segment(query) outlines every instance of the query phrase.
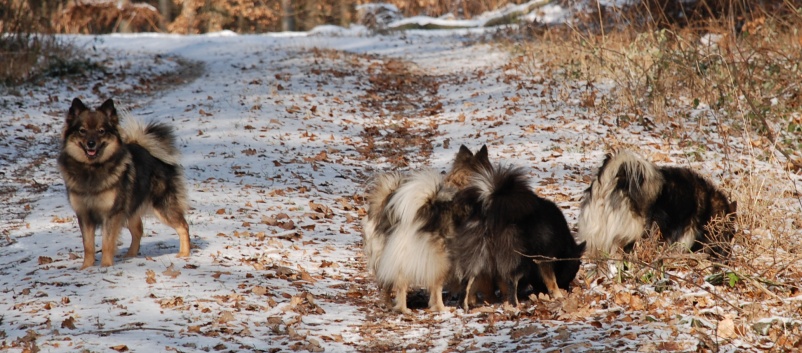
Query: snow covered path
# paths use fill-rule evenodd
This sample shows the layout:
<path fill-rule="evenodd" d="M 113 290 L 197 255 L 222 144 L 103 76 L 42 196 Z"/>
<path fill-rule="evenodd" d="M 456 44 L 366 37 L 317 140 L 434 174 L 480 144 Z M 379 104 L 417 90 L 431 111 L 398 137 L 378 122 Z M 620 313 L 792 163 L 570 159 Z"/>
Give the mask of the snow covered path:
<path fill-rule="evenodd" d="M 375 172 L 429 166 L 445 171 L 461 143 L 475 149 L 487 143 L 493 160 L 530 167 L 534 188 L 563 207 L 570 223 L 574 225 L 580 195 L 611 139 L 658 151 L 672 148 L 664 141 L 635 127 L 617 130 L 581 106 L 580 92 L 562 92 L 550 77 L 518 72 L 509 53 L 479 40 L 481 34 L 462 31 L 371 36 L 320 32 L 285 35 L 236 35 L 227 33 L 199 36 L 152 35 L 71 37 L 105 68 L 74 81 L 51 81 L 40 87 L 20 87 L 20 95 L 2 96 L 0 136 L 0 170 L 8 208 L 0 222 L 5 239 L 0 247 L 0 349 L 21 353 L 37 347 L 43 352 L 106 351 L 158 352 L 391 351 L 633 351 L 694 350 L 704 341 L 693 335 L 700 320 L 663 311 L 664 297 L 649 298 L 642 288 L 625 288 L 580 277 L 581 286 L 563 302 L 539 301 L 514 314 L 497 307 L 466 314 L 459 308 L 440 315 L 417 311 L 411 316 L 396 315 L 381 307 L 361 254 L 360 222 L 365 181 Z M 110 96 L 143 120 L 169 121 L 177 128 L 193 206 L 188 216 L 193 245 L 190 259 L 175 258 L 179 241 L 171 229 L 150 218 L 145 221 L 146 234 L 138 258 L 117 261 L 113 267 L 79 271 L 82 249 L 78 228 L 55 164 L 63 115 L 74 96 L 94 107 Z M 729 351 L 753 346 L 739 342 L 720 347 Z M 125 231 L 119 253 L 124 253 L 130 239 Z M 691 293 L 678 293 L 672 300 L 684 302 Z M 726 310 L 711 302 L 709 310 Z M 171 75 L 180 70 L 187 78 Z"/>

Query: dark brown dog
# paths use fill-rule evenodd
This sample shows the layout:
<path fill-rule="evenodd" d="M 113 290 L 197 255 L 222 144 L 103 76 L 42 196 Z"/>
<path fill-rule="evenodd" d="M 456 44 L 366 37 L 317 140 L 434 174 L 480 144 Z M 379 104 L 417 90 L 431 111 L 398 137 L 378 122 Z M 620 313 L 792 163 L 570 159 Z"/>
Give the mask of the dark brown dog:
<path fill-rule="evenodd" d="M 143 233 L 142 215 L 151 210 L 163 222 L 176 230 L 180 240 L 179 257 L 188 257 L 190 253 L 189 228 L 184 216 L 187 206 L 187 192 L 172 129 L 168 124 L 150 123 L 143 127 L 136 119 L 126 118 L 125 127 L 121 127 L 119 117 L 112 100 L 108 99 L 97 110 L 90 110 L 76 97 L 69 108 L 63 133 L 62 151 L 58 159 L 58 166 L 65 182 L 69 201 L 76 214 L 82 234 L 85 253 L 82 269 L 92 266 L 95 260 L 95 229 L 102 228 L 102 266 L 112 266 L 115 254 L 117 239 L 123 226 L 128 226 L 133 239 L 125 257 L 133 257 L 137 255 Z"/>

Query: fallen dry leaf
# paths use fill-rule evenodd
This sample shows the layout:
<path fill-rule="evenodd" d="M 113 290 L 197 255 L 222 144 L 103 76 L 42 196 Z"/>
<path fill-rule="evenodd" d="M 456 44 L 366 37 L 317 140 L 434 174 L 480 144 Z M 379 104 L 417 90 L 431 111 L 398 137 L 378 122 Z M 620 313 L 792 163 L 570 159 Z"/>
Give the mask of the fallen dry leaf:
<path fill-rule="evenodd" d="M 72 330 L 76 329 L 75 323 L 75 319 L 71 316 L 62 321 L 61 326 L 62 329 L 68 329 Z"/>
<path fill-rule="evenodd" d="M 162 274 L 169 277 L 174 278 L 178 277 L 181 273 L 179 270 L 175 269 L 174 265 L 171 263 L 166 270 L 162 272 Z"/>
<path fill-rule="evenodd" d="M 155 277 L 155 273 L 153 270 L 149 269 L 147 270 L 146 271 L 146 283 L 151 284 L 153 284 L 157 282 Z"/>
<path fill-rule="evenodd" d="M 235 318 L 233 314 L 229 311 L 223 311 L 219 317 L 218 318 L 218 323 L 227 323 L 235 320 Z"/>
<path fill-rule="evenodd" d="M 254 286 L 251 291 L 253 294 L 260 295 L 264 295 L 268 293 L 268 291 L 265 287 L 261 286 Z"/>

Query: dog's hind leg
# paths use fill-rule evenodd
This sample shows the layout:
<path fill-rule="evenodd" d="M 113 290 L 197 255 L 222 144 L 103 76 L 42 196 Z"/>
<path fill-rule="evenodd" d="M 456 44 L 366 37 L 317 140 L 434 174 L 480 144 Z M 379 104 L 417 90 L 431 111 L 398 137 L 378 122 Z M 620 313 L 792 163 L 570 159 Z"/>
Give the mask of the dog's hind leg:
<path fill-rule="evenodd" d="M 132 238 L 131 244 L 125 257 L 128 258 L 136 257 L 139 251 L 141 239 L 143 235 L 143 225 L 142 220 L 140 215 L 134 215 L 128 219 L 128 228 L 131 234 Z"/>
<path fill-rule="evenodd" d="M 84 261 L 81 269 L 84 269 L 93 266 L 95 261 L 95 233 L 96 225 L 92 220 L 90 216 L 85 214 L 86 215 L 77 215 L 80 230 L 82 234 L 84 250 Z"/>
<path fill-rule="evenodd" d="M 176 209 L 163 208 L 161 209 L 155 209 L 154 212 L 160 220 L 169 226 L 175 229 L 179 236 L 180 246 L 177 256 L 180 257 L 190 257 L 190 244 L 189 227 L 184 215 L 183 211 Z"/>
<path fill-rule="evenodd" d="M 105 220 L 102 229 L 102 249 L 101 266 L 105 267 L 112 266 L 114 262 L 114 258 L 117 248 L 117 241 L 123 226 L 123 222 L 124 218 L 122 214 L 115 214 L 117 215 L 112 215 Z"/>
<path fill-rule="evenodd" d="M 392 307 L 392 299 L 393 285 L 382 285 L 379 289 L 381 293 L 381 297 L 382 303 L 388 307 Z"/>
<path fill-rule="evenodd" d="M 516 276 L 512 284 L 511 293 L 514 299 L 514 302 L 517 308 L 520 304 L 518 297 L 519 285 L 523 277 L 523 274 L 521 274 Z M 555 278 L 555 282 L 556 284 L 556 280 Z"/>
<path fill-rule="evenodd" d="M 497 303 L 502 301 L 502 298 L 496 294 L 496 289 L 499 289 L 502 296 L 504 296 L 506 284 L 502 281 L 497 282 L 490 273 L 482 273 L 476 276 L 470 286 L 470 290 L 466 289 L 464 294 L 466 298 L 461 298 L 466 308 L 471 307 L 475 307 L 481 304 Z M 481 302 L 479 297 L 481 294 Z M 468 291 L 472 292 L 469 295 Z"/>
<path fill-rule="evenodd" d="M 442 312 L 447 310 L 443 302 L 442 295 L 443 297 L 443 286 L 442 282 L 437 282 L 428 288 L 430 297 L 429 300 L 429 311 L 438 312 L 436 311 Z"/>
<path fill-rule="evenodd" d="M 407 291 L 408 287 L 406 283 L 401 284 L 395 283 L 394 287 L 396 295 L 395 299 L 396 303 L 393 309 L 404 314 L 410 314 L 411 310 L 407 306 Z"/>
<path fill-rule="evenodd" d="M 465 290 L 465 297 L 463 303 L 463 309 L 467 312 L 470 308 L 470 302 L 472 297 L 475 297 L 476 290 L 473 288 L 473 283 L 475 280 L 475 276 L 470 276 L 466 285 Z"/>
<path fill-rule="evenodd" d="M 518 299 L 518 284 L 523 276 L 523 274 L 517 274 L 513 273 L 506 276 L 504 276 L 505 280 L 500 280 L 497 282 L 499 287 L 500 292 L 503 299 L 503 304 L 508 305 L 512 305 L 518 307 L 520 303 Z"/>
<path fill-rule="evenodd" d="M 554 264 L 547 262 L 543 262 L 538 264 L 541 276 L 548 291 L 550 296 L 554 299 L 563 298 L 562 293 L 558 285 L 556 280 L 556 276 L 554 272 Z"/>

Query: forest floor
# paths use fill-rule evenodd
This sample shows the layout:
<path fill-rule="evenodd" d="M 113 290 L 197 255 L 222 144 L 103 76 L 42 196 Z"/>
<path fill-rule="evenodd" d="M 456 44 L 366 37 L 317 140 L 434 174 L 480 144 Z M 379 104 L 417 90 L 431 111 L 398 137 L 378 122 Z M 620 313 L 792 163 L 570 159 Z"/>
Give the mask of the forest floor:
<path fill-rule="evenodd" d="M 485 30 L 415 31 L 379 36 L 359 32 L 323 30 L 291 35 L 237 35 L 227 32 L 199 36 L 147 35 L 68 36 L 99 67 L 71 77 L 46 79 L 38 84 L 4 89 L 0 95 L 0 189 L 2 238 L 0 242 L 0 349 L 10 352 L 303 351 L 577 352 L 582 351 L 787 351 L 800 346 L 799 259 L 800 220 L 797 187 L 802 177 L 784 170 L 782 162 L 756 148 L 759 140 L 746 134 L 725 133 L 702 114 L 678 123 L 630 121 L 597 108 L 613 87 L 608 84 L 565 79 L 560 67 L 516 54 Z M 452 303 L 446 313 L 429 313 L 419 308 L 404 316 L 382 306 L 362 253 L 360 218 L 364 216 L 363 199 L 368 178 L 386 170 L 447 169 L 461 143 L 475 150 L 486 143 L 493 161 L 527 168 L 535 191 L 558 204 L 574 227 L 581 196 L 608 150 L 623 147 L 633 148 L 657 163 L 690 166 L 723 187 L 739 205 L 739 230 L 733 254 L 739 259 L 724 269 L 692 254 L 661 254 L 658 244 L 645 245 L 623 277 L 608 277 L 604 259 L 586 259 L 571 293 L 561 300 L 534 296 L 515 309 L 491 304 L 466 312 Z M 65 112 L 75 96 L 95 107 L 108 97 L 140 119 L 170 122 L 177 129 L 192 207 L 188 215 L 193 246 L 190 259 L 176 259 L 178 241 L 173 230 L 149 217 L 139 257 L 116 260 L 114 267 L 79 270 L 83 252 L 78 227 L 56 167 Z M 751 220 L 757 215 L 778 220 L 771 229 Z M 124 232 L 119 253 L 126 251 L 128 235 Z"/>

